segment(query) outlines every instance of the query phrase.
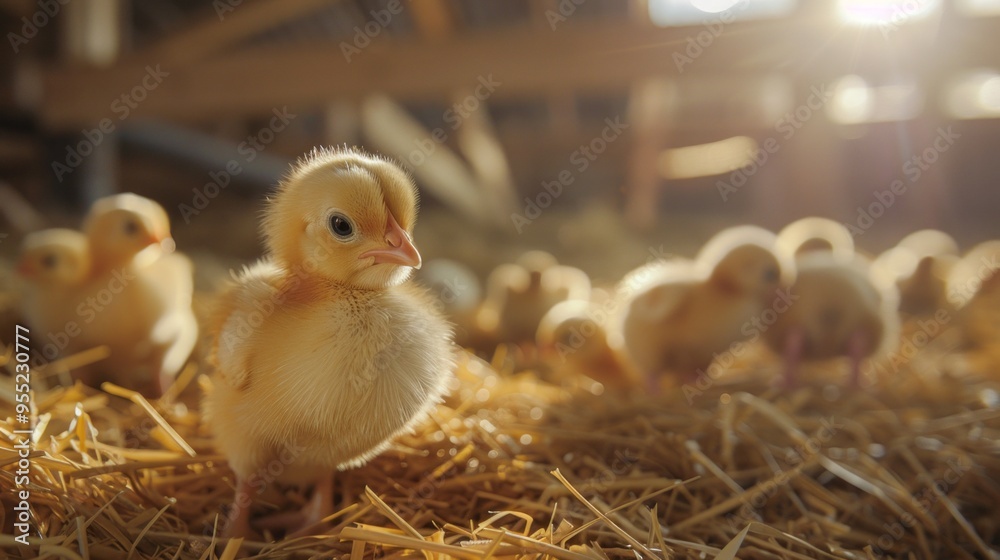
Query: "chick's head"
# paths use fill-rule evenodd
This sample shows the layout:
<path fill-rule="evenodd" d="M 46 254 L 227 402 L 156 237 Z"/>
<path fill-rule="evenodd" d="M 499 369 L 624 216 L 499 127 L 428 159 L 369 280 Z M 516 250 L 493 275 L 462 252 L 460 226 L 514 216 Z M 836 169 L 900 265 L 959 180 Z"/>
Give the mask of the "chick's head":
<path fill-rule="evenodd" d="M 298 267 L 332 281 L 364 289 L 378 289 L 400 284 L 408 278 L 412 270 L 421 266 L 421 257 L 412 240 L 418 205 L 417 191 L 410 177 L 393 163 L 353 150 L 322 150 L 314 151 L 301 161 L 279 188 L 266 212 L 264 230 L 270 255 L 285 266 Z"/>
<path fill-rule="evenodd" d="M 169 219 L 164 209 L 155 201 L 130 193 L 124 193 L 100 199 L 93 204 L 84 222 L 83 230 L 89 240 L 93 259 L 107 266 L 114 266 L 126 263 L 140 253 L 152 247 L 156 250 L 171 251 L 175 248 L 170 232 Z"/>
<path fill-rule="evenodd" d="M 748 244 L 736 247 L 720 260 L 713 270 L 710 277 L 711 282 L 725 290 L 743 295 L 764 297 L 773 294 L 780 285 L 781 279 L 781 265 L 775 254 L 766 248 L 753 244 Z"/>
<path fill-rule="evenodd" d="M 19 275 L 30 282 L 49 285 L 67 286 L 81 282 L 89 272 L 90 264 L 86 237 L 76 231 L 64 229 L 52 229 L 30 234 L 25 238 L 17 268 Z"/>

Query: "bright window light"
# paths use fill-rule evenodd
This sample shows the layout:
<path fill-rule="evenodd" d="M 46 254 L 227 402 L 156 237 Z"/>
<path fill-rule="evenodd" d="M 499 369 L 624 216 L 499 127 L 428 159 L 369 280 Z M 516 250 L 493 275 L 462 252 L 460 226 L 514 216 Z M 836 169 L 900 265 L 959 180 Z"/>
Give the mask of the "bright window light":
<path fill-rule="evenodd" d="M 951 116 L 962 119 L 993 118 L 1000 117 L 1000 74 L 991 70 L 983 70 L 964 75 L 955 80 L 947 89 L 945 102 L 947 111 Z"/>
<path fill-rule="evenodd" d="M 682 179 L 715 175 L 727 173 L 751 162 L 757 149 L 757 142 L 748 136 L 735 136 L 711 143 L 667 149 L 662 152 L 658 159 L 658 166 L 662 176 L 668 179 Z"/>
<path fill-rule="evenodd" d="M 839 80 L 834 89 L 833 99 L 828 108 L 828 114 L 833 121 L 842 124 L 853 124 L 909 120 L 919 115 L 923 108 L 924 97 L 915 83 L 901 83 L 871 86 L 861 76 L 849 75 Z"/>
<path fill-rule="evenodd" d="M 708 24 L 725 24 L 736 21 L 775 18 L 787 15 L 793 11 L 799 0 L 648 0 L 649 19 L 656 25 L 663 27 L 674 26 L 684 26 Z"/>
<path fill-rule="evenodd" d="M 957 8 L 964 14 L 970 16 L 995 16 L 1000 15 L 1000 0 L 957 0 Z"/>
<path fill-rule="evenodd" d="M 923 19 L 937 12 L 941 6 L 941 0 L 838 0 L 838 11 L 843 21 L 856 25 L 870 25 L 874 26 L 899 25 Z"/>

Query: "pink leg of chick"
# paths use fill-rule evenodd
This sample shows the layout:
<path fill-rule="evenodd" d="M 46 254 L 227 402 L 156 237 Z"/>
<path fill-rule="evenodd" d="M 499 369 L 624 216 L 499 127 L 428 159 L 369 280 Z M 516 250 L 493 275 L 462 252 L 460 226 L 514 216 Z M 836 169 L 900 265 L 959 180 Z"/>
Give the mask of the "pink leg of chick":
<path fill-rule="evenodd" d="M 802 328 L 796 327 L 790 329 L 786 337 L 784 352 L 785 369 L 783 382 L 783 386 L 790 389 L 796 387 L 798 383 L 799 370 L 805 341 L 805 334 Z"/>
<path fill-rule="evenodd" d="M 305 518 L 300 528 L 286 538 L 295 538 L 315 534 L 320 528 L 316 526 L 324 519 L 334 513 L 334 475 L 322 477 L 316 484 L 310 501 L 303 510 Z"/>
<path fill-rule="evenodd" d="M 251 538 L 253 534 L 250 524 L 250 515 L 249 500 L 243 498 L 252 495 L 253 489 L 250 485 L 248 480 L 240 479 L 237 483 L 236 491 L 230 514 L 231 516 L 227 523 L 222 535 L 223 539 L 240 538 Z"/>
<path fill-rule="evenodd" d="M 848 354 L 850 362 L 850 387 L 855 389 L 860 387 L 861 363 L 868 352 L 868 338 L 865 332 L 859 330 L 854 332 L 848 342 Z"/>

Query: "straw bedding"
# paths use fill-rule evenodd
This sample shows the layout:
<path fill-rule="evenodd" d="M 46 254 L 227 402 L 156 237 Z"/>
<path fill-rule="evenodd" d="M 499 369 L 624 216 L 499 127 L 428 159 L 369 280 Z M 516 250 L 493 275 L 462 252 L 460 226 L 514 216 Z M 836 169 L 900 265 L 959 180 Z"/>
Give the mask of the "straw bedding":
<path fill-rule="evenodd" d="M 4 534 L 0 538 L 0 554 L 11 558 L 174 559 L 234 558 L 239 554 L 262 558 L 397 557 L 430 558 L 546 557 L 570 560 L 625 558 L 997 558 L 1000 544 L 1000 384 L 986 376 L 960 374 L 960 368 L 903 368 L 862 391 L 849 391 L 819 376 L 797 390 L 780 390 L 773 385 L 774 367 L 757 364 L 699 384 L 696 391 L 666 391 L 662 396 L 614 394 L 592 383 L 553 381 L 527 348 L 500 346 L 489 363 L 464 353 L 449 398 L 416 430 L 366 466 L 336 475 L 338 513 L 313 537 L 265 542 L 224 543 L 218 537 L 234 492 L 232 473 L 214 450 L 197 408 L 202 392 L 211 389 L 206 366 L 191 365 L 181 375 L 176 389 L 156 403 L 109 384 L 100 389 L 52 384 L 66 366 L 101 358 L 101 348 L 35 370 L 34 439 L 30 484 L 33 534 L 29 548 L 13 541 L 14 465 L 12 350 L 0 356 L 2 411 L 0 455 Z M 303 505 L 303 491 L 270 484 L 253 498 L 259 524 Z M 909 363 L 928 363 L 920 354 Z"/>

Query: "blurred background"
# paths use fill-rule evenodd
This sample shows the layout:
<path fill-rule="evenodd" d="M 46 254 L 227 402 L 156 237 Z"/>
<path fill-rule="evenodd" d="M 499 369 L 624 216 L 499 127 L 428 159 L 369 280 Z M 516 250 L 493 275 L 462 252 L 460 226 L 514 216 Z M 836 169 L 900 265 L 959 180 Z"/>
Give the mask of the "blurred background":
<path fill-rule="evenodd" d="M 3 179 L 0 255 L 10 261 L 24 232 L 50 225 L 77 226 L 90 200 L 128 190 L 156 199 L 170 211 L 177 245 L 204 267 L 226 268 L 259 256 L 258 218 L 262 200 L 295 159 L 315 145 L 354 144 L 391 156 L 410 169 L 422 190 L 423 206 L 415 240 L 426 257 L 449 257 L 469 264 L 480 276 L 528 248 L 543 248 L 607 283 L 652 256 L 693 253 L 702 242 L 724 225 L 752 223 L 775 229 L 805 215 L 826 216 L 851 227 L 860 248 L 876 253 L 917 228 L 940 227 L 966 246 L 997 234 L 1000 164 L 1000 0 L 339 0 L 2 0 L 0 18 L 7 44 L 0 51 L 0 175 Z"/>

